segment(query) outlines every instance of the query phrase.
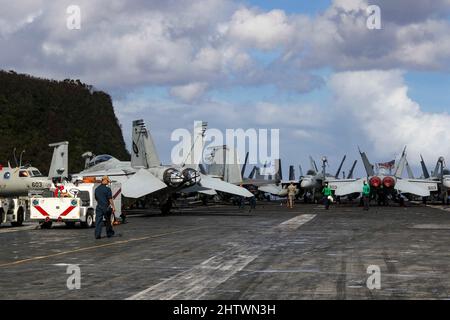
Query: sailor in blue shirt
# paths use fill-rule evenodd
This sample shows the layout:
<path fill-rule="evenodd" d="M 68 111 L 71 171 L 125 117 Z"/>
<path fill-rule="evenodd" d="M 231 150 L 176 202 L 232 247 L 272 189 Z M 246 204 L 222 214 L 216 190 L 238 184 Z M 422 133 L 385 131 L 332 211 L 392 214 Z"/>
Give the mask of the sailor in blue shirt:
<path fill-rule="evenodd" d="M 115 211 L 114 201 L 113 201 L 111 189 L 107 185 L 111 182 L 107 176 L 102 177 L 101 185 L 96 188 L 95 193 L 95 198 L 97 202 L 95 222 L 96 222 L 95 233 L 95 238 L 100 240 L 102 231 L 103 223 L 103 218 L 105 218 L 106 233 L 108 238 L 113 236 L 114 232 L 111 223 L 111 216 Z"/>

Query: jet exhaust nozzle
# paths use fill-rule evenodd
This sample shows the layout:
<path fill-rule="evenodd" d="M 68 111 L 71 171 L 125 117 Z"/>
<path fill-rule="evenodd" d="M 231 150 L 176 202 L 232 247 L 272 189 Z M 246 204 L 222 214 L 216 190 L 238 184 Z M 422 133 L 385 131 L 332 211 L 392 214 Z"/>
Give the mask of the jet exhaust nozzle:
<path fill-rule="evenodd" d="M 377 188 L 381 186 L 382 182 L 380 177 L 376 176 L 375 176 L 371 178 L 370 178 L 369 182 L 370 186 L 375 187 L 373 188 Z"/>
<path fill-rule="evenodd" d="M 181 174 L 178 170 L 173 168 L 168 168 L 170 169 L 165 170 L 163 176 L 163 181 L 168 185 L 172 187 L 178 187 L 184 180 Z"/>
<path fill-rule="evenodd" d="M 383 182 L 383 186 L 386 188 L 393 188 L 395 186 L 396 182 L 394 178 L 389 176 L 388 177 L 384 177 Z"/>
<path fill-rule="evenodd" d="M 201 179 L 200 174 L 199 172 L 191 168 L 187 168 L 182 171 L 182 175 L 184 179 L 183 183 L 184 182 L 187 186 L 190 186 L 200 182 Z"/>

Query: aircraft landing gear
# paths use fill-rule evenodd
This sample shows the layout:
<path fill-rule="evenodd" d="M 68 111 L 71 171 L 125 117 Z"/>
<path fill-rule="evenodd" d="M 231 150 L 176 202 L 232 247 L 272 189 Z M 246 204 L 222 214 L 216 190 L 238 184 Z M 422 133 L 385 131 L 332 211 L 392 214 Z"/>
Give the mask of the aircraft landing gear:
<path fill-rule="evenodd" d="M 160 209 L 162 214 L 164 215 L 169 214 L 172 208 L 173 204 L 173 202 L 171 198 L 168 198 L 166 202 L 162 203 L 161 202 Z"/>

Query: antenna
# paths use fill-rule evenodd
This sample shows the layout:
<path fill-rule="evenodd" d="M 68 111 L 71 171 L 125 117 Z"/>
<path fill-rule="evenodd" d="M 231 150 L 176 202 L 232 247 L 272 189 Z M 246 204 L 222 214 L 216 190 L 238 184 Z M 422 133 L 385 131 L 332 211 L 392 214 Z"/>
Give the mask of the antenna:
<path fill-rule="evenodd" d="M 25 152 L 25 150 L 23 150 L 20 155 L 20 158 L 19 167 L 23 166 L 22 165 L 22 157 Z"/>
<path fill-rule="evenodd" d="M 14 148 L 13 152 L 13 156 L 16 166 L 17 167 L 18 167 L 18 163 L 16 155 L 16 148 Z"/>

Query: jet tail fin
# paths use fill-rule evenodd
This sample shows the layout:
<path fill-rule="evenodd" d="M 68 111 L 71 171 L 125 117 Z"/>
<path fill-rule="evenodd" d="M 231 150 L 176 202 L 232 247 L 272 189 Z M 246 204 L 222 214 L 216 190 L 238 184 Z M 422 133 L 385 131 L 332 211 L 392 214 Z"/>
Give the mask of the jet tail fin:
<path fill-rule="evenodd" d="M 339 175 L 342 169 L 342 167 L 346 159 L 346 155 L 345 154 L 341 162 L 339 167 L 338 168 L 337 173 L 336 171 L 335 178 L 338 179 L 339 177 Z"/>
<path fill-rule="evenodd" d="M 257 168 L 258 167 L 254 166 L 248 177 L 249 179 L 253 179 L 255 176 L 257 169 Z"/>
<path fill-rule="evenodd" d="M 396 168 L 394 176 L 397 177 L 401 177 L 406 166 L 407 161 L 406 156 L 406 145 L 403 151 L 400 159 Z"/>
<path fill-rule="evenodd" d="M 141 119 L 132 122 L 132 147 L 131 164 L 133 168 L 147 168 L 161 165 L 159 157 L 156 151 L 156 148 L 153 140 L 145 125 L 145 122 Z"/>
<path fill-rule="evenodd" d="M 360 155 L 362 159 L 364 167 L 365 167 L 366 172 L 368 176 L 374 176 L 374 167 L 370 162 L 365 152 L 361 152 L 361 150 L 359 150 Z"/>
<path fill-rule="evenodd" d="M 351 168 L 347 177 L 347 179 L 353 179 L 353 176 L 354 170 L 358 161 L 356 160 L 355 160 Z"/>
<path fill-rule="evenodd" d="M 421 157 L 421 162 L 420 162 L 421 164 L 423 175 L 425 179 L 429 179 L 430 177 L 430 175 L 424 160 L 422 154 Z"/>
<path fill-rule="evenodd" d="M 438 161 L 437 161 L 435 169 L 433 173 L 433 176 L 438 178 L 442 178 L 444 166 L 444 159 L 441 155 L 441 157 L 439 157 Z"/>
<path fill-rule="evenodd" d="M 410 179 L 414 179 L 414 175 L 410 166 L 408 162 L 406 162 L 406 167 L 408 175 L 408 176 Z"/>
<path fill-rule="evenodd" d="M 68 167 L 68 147 L 69 143 L 68 141 L 61 142 L 49 144 L 49 147 L 53 147 L 54 149 L 48 177 L 50 178 L 59 177 L 67 177 L 69 172 Z"/>
<path fill-rule="evenodd" d="M 309 156 L 310 162 L 310 164 L 311 170 L 315 172 L 316 174 L 318 171 L 318 169 L 316 163 L 312 157 L 313 156 Z"/>
<path fill-rule="evenodd" d="M 241 177 L 244 177 L 245 172 L 248 161 L 249 156 L 249 152 L 247 152 L 245 158 L 245 160 L 243 166 L 241 170 Z"/>
<path fill-rule="evenodd" d="M 281 181 L 283 179 L 282 172 L 281 159 L 276 159 L 275 162 L 275 180 Z"/>
<path fill-rule="evenodd" d="M 289 170 L 289 181 L 295 181 L 295 173 L 294 166 L 292 165 L 290 165 Z"/>

